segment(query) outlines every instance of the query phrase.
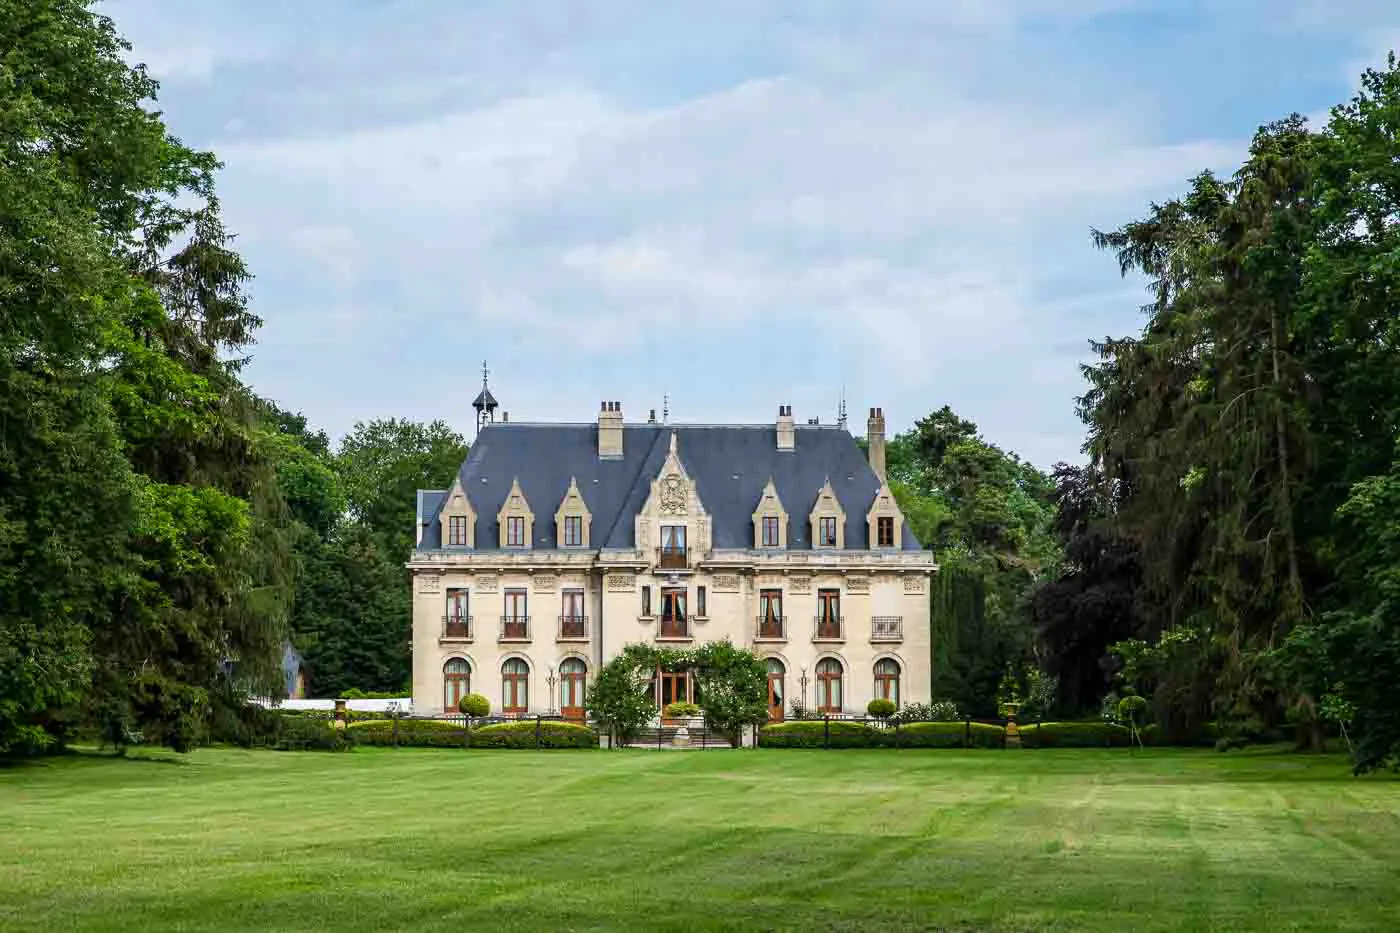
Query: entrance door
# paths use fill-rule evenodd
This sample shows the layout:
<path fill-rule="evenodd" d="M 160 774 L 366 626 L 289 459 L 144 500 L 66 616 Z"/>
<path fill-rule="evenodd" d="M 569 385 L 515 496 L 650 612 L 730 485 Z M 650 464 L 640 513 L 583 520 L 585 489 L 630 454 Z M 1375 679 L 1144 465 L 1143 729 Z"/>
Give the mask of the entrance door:
<path fill-rule="evenodd" d="M 768 713 L 770 722 L 782 722 L 784 717 L 785 690 L 784 692 L 785 669 L 783 662 L 775 658 L 770 658 L 767 663 L 768 671 Z"/>
<path fill-rule="evenodd" d="M 685 672 L 661 672 L 659 676 L 660 688 L 660 701 L 663 708 L 673 702 L 692 702 L 691 697 L 689 679 Z"/>
<path fill-rule="evenodd" d="M 584 662 L 576 658 L 569 658 L 562 661 L 559 666 L 560 684 L 560 710 L 562 715 L 569 719 L 581 721 L 585 719 L 585 695 L 587 671 Z"/>

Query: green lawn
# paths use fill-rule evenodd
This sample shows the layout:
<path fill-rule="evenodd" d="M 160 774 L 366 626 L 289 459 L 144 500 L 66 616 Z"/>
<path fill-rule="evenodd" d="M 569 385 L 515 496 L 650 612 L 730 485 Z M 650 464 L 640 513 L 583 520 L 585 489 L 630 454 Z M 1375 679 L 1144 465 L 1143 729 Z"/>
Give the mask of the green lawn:
<path fill-rule="evenodd" d="M 84 755 L 0 769 L 0 929 L 42 930 L 643 929 L 1370 930 L 1400 930 L 1400 783 L 1389 777 L 1351 778 L 1343 761 L 1262 752 L 1049 750 L 995 751 L 840 751 L 549 752 L 361 749 L 348 754 L 203 750 L 188 756 L 151 754 L 129 761 Z"/>

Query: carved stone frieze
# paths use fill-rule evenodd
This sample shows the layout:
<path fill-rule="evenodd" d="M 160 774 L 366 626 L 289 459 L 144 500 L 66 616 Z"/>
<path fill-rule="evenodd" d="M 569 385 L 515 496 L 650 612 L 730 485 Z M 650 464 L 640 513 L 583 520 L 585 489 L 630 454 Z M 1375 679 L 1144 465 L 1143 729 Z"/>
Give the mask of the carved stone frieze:
<path fill-rule="evenodd" d="M 558 577 L 553 574 L 535 574 L 533 578 L 534 587 L 536 591 L 545 592 L 552 592 L 557 588 L 558 582 Z"/>
<path fill-rule="evenodd" d="M 495 575 L 484 574 L 476 577 L 475 582 L 475 588 L 478 593 L 495 593 L 499 591 L 499 577 Z"/>
<path fill-rule="evenodd" d="M 790 591 L 794 594 L 810 594 L 812 591 L 812 578 L 809 576 L 794 576 L 790 578 Z"/>
<path fill-rule="evenodd" d="M 437 574 L 431 573 L 418 575 L 418 592 L 421 594 L 438 594 L 441 590 L 441 577 Z"/>
<path fill-rule="evenodd" d="M 904 593 L 918 594 L 926 592 L 926 578 L 921 575 L 906 575 L 904 578 Z"/>
<path fill-rule="evenodd" d="M 848 576 L 846 583 L 846 589 L 848 593 L 862 595 L 869 594 L 870 590 L 870 578 L 866 576 Z"/>
<path fill-rule="evenodd" d="M 634 592 L 636 588 L 636 575 L 624 573 L 611 573 L 607 575 L 607 588 L 609 592 Z"/>
<path fill-rule="evenodd" d="M 739 592 L 741 581 L 740 575 L 728 574 L 721 574 L 713 576 L 713 584 L 715 592 Z"/>

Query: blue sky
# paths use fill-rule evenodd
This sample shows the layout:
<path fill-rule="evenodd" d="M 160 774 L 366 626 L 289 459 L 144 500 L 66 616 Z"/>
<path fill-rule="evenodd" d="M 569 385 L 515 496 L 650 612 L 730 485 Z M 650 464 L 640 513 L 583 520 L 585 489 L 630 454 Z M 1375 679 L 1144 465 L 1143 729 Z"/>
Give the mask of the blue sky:
<path fill-rule="evenodd" d="M 257 390 L 339 435 L 359 420 L 392 416 L 448 420 L 468 436 L 482 358 L 490 361 L 493 390 L 514 420 L 591 421 L 601 398 L 621 400 L 628 419 L 641 419 L 669 393 L 673 420 L 765 422 L 786 402 L 799 420 L 833 421 L 843 384 L 858 434 L 868 407 L 881 405 L 894 432 L 944 403 L 978 422 L 987 438 L 1043 466 L 1078 458 L 1082 432 L 1073 410 L 1088 339 L 1136 332 L 1144 293 L 1089 244 L 1089 231 L 1130 221 L 1202 169 L 1232 170 L 1257 125 L 1295 111 L 1319 117 L 1352 94 L 1360 71 L 1400 44 L 1400 5 L 1388 0 L 1075 0 L 871 2 L 465 2 L 461 0 L 112 0 L 102 5 L 163 85 L 159 105 L 177 136 L 220 155 L 223 210 L 253 273 L 252 306 L 266 320 L 246 374 Z"/>

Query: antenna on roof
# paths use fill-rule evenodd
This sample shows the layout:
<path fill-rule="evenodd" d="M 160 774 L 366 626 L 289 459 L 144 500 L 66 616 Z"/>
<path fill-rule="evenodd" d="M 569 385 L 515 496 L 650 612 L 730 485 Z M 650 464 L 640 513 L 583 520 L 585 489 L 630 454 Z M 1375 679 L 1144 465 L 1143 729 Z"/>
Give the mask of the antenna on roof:
<path fill-rule="evenodd" d="M 669 393 L 663 393 L 663 402 L 662 423 L 664 424 L 668 423 L 669 413 Z"/>
<path fill-rule="evenodd" d="M 838 409 L 838 426 L 843 430 L 847 430 L 847 410 L 844 384 L 843 383 Z"/>

